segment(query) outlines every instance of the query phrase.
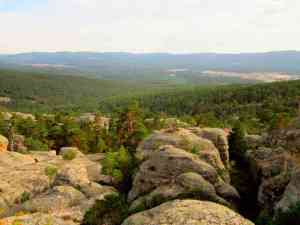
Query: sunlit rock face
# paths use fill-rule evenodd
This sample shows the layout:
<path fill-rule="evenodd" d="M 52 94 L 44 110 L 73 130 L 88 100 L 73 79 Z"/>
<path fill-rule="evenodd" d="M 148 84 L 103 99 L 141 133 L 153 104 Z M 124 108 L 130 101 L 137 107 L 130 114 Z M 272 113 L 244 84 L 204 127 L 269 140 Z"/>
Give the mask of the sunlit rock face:
<path fill-rule="evenodd" d="M 66 159 L 61 155 L 56 155 L 55 152 L 30 152 L 27 154 L 21 154 L 17 152 L 8 151 L 0 153 L 0 224 L 13 224 L 12 221 L 18 221 L 22 224 L 31 225 L 41 225 L 50 224 L 46 221 L 51 221 L 56 225 L 80 224 L 86 212 L 94 203 L 98 199 L 103 199 L 105 195 L 116 192 L 113 187 L 101 185 L 98 183 L 101 178 L 101 173 L 102 167 L 100 163 L 91 161 L 88 157 L 82 154 L 78 151 L 72 159 Z M 24 211 L 27 215 L 22 215 Z"/>
<path fill-rule="evenodd" d="M 189 225 L 254 225 L 253 223 L 245 219 L 241 216 L 228 208 L 221 205 L 206 201 L 188 200 L 175 200 L 163 204 L 149 210 L 138 213 L 131 216 L 124 221 L 122 225 Z"/>
<path fill-rule="evenodd" d="M 0 136 L 0 153 L 3 152 L 7 151 L 8 143 L 9 143 L 7 138 L 1 135 Z"/>
<path fill-rule="evenodd" d="M 128 197 L 129 202 L 131 202 L 131 211 L 141 207 L 150 208 L 159 204 L 173 199 L 192 198 L 214 202 L 231 207 L 234 207 L 239 200 L 239 195 L 235 188 L 230 184 L 230 177 L 226 164 L 228 164 L 228 151 L 227 138 L 221 131 L 195 128 L 179 128 L 177 129 L 166 129 L 156 132 L 143 141 L 138 147 L 136 155 L 141 162 L 139 167 L 134 177 L 133 184 Z"/>

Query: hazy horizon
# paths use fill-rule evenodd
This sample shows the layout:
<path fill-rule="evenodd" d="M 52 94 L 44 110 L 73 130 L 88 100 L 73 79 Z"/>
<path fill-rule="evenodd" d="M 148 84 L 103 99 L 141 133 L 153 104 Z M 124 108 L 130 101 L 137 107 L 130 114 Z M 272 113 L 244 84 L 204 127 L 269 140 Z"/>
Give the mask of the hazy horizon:
<path fill-rule="evenodd" d="M 207 54 L 226 55 L 226 54 L 230 55 L 249 54 L 258 54 L 279 53 L 300 53 L 300 50 L 282 50 L 268 51 L 240 52 L 191 52 L 166 52 L 168 51 L 162 52 L 144 52 L 124 51 L 76 51 L 72 51 L 64 50 L 62 51 L 28 51 L 22 52 L 8 53 L 4 53 L 0 52 L 0 55 L 11 55 L 32 54 L 49 54 L 54 53 L 52 54 L 59 53 L 71 53 L 78 54 L 82 53 L 82 54 L 86 53 L 97 54 L 138 54 L 136 55 L 143 54 L 160 54 L 179 55 L 188 55 Z"/>
<path fill-rule="evenodd" d="M 300 19 L 300 1 L 294 0 L 256 0 L 252 1 L 242 0 L 238 1 L 230 0 L 221 2 L 216 0 L 167 0 L 163 1 L 157 0 L 148 1 L 144 0 L 126 0 L 122 1 L 112 0 L 108 2 L 103 0 L 0 0 L 0 24 L 1 28 L 0 53 L 5 54 L 11 54 L 29 52 L 59 52 L 63 51 L 84 52 L 100 52 L 169 53 L 249 53 L 294 50 L 300 51 L 300 32 L 298 28 Z"/>

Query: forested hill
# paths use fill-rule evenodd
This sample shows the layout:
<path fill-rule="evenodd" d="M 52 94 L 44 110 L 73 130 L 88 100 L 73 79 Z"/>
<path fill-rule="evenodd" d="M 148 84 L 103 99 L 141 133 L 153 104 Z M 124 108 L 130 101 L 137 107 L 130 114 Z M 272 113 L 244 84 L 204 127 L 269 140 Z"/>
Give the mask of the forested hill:
<path fill-rule="evenodd" d="M 50 73 L 41 72 L 37 73 L 29 72 L 22 72 L 14 70 L 0 70 L 0 97 L 8 97 L 11 99 L 10 103 L 4 104 L 0 102 L 0 107 L 6 107 L 10 109 L 18 111 L 37 112 L 43 112 L 61 110 L 86 111 L 98 109 L 100 100 L 102 100 L 107 97 L 126 95 L 130 93 L 137 93 L 172 88 L 172 85 L 164 82 L 154 82 L 144 83 L 136 81 L 125 81 L 92 79 L 75 76 L 67 76 Z"/>
<path fill-rule="evenodd" d="M 143 70 L 151 68 L 156 69 L 161 69 L 165 70 L 170 69 L 194 69 L 199 70 L 215 69 L 237 71 L 245 70 L 252 71 L 296 72 L 300 72 L 300 52 L 294 51 L 277 51 L 279 52 L 256 53 L 227 54 L 205 53 L 183 54 L 155 53 L 133 54 L 135 53 L 106 53 L 82 52 L 32 53 L 27 53 L 12 55 L 0 55 L 0 62 L 23 64 L 53 65 L 70 67 L 100 69 L 104 71 L 109 70 L 143 69 Z"/>
<path fill-rule="evenodd" d="M 134 95 L 108 98 L 101 102 L 102 111 L 113 111 L 114 108 L 119 108 L 127 105 L 134 101 L 139 102 L 140 106 L 147 111 L 154 114 L 165 113 L 165 114 L 180 117 L 191 117 L 195 118 L 200 117 L 208 122 L 212 121 L 213 124 L 209 123 L 210 126 L 225 126 L 232 120 L 239 118 L 243 120 L 251 126 L 256 127 L 270 125 L 275 116 L 280 115 L 284 117 L 289 118 L 296 116 L 298 112 L 298 106 L 300 99 L 300 81 L 296 81 L 278 82 L 265 84 L 247 85 L 235 85 L 208 87 L 201 87 L 183 88 L 170 91 L 162 91 L 158 93 L 147 94 L 135 96 Z M 214 124 L 217 120 L 218 124 Z"/>
<path fill-rule="evenodd" d="M 175 85 L 165 81 L 150 82 L 90 79 L 75 76 L 67 76 L 42 73 L 22 72 L 10 70 L 0 70 L 0 97 L 9 97 L 12 102 L 6 103 L 0 103 L 1 108 L 5 107 L 11 110 L 27 112 L 45 112 L 68 111 L 76 112 L 101 111 L 104 113 L 110 113 L 121 107 L 125 107 L 136 101 L 140 103 L 141 108 L 151 115 L 156 115 L 162 112 L 168 115 L 183 117 L 189 116 L 195 118 L 200 115 L 208 120 L 221 122 L 217 126 L 224 126 L 233 119 L 237 117 L 241 117 L 248 122 L 269 124 L 274 115 L 283 113 L 290 117 L 295 116 L 297 112 L 300 93 L 300 81 L 277 82 L 265 84 L 245 85 L 193 86 L 183 85 Z M 255 124 L 255 128 L 261 124 Z"/>
<path fill-rule="evenodd" d="M 254 72 L 263 73 L 267 72 L 280 73 L 285 73 L 293 75 L 300 75 L 300 52 L 294 51 L 282 51 L 280 52 L 258 53 L 228 54 L 202 53 L 195 54 L 144 53 L 146 54 L 122 53 L 103 53 L 85 52 L 27 53 L 12 55 L 0 55 L 0 67 L 6 67 L 47 71 L 48 72 L 59 71 L 59 73 L 89 76 L 105 79 L 124 80 L 130 79 L 147 81 L 160 80 L 166 80 L 181 84 L 210 83 L 215 79 L 219 79 L 218 82 L 228 83 L 245 82 L 245 78 L 241 79 L 224 76 L 212 78 L 205 73 L 208 70 L 227 72 L 236 72 L 245 73 Z"/>

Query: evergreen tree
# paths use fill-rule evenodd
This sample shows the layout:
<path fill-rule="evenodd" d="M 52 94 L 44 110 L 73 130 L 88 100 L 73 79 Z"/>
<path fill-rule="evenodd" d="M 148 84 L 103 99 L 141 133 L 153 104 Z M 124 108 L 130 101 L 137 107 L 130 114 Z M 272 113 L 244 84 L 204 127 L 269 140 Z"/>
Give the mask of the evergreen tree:
<path fill-rule="evenodd" d="M 236 122 L 229 137 L 229 150 L 233 157 L 243 157 L 247 149 L 246 143 L 245 140 L 245 130 L 242 123 L 240 122 Z"/>

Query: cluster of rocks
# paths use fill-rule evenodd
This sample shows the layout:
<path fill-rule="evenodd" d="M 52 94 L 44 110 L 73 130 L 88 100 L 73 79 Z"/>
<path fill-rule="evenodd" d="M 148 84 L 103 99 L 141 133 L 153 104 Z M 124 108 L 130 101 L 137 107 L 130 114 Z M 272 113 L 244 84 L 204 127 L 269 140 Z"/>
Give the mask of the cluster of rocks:
<path fill-rule="evenodd" d="M 178 128 L 158 131 L 150 136 L 140 144 L 137 150 L 136 156 L 140 161 L 139 169 L 134 177 L 133 186 L 129 194 L 130 210 L 134 212 L 144 208 L 144 211 L 133 215 L 124 221 L 123 225 L 135 225 L 184 224 L 188 225 L 199 224 L 223 224 L 250 225 L 252 223 L 233 211 L 239 199 L 239 195 L 235 188 L 230 184 L 229 167 L 229 158 L 227 137 L 227 133 L 220 129 L 215 129 L 207 128 L 203 129 L 197 128 Z"/>
<path fill-rule="evenodd" d="M 258 185 L 258 192 L 257 199 L 258 205 L 263 209 L 260 211 L 273 215 L 280 211 L 285 211 L 295 204 L 300 201 L 300 184 L 299 180 L 300 174 L 299 164 L 295 160 L 297 157 L 297 152 L 295 155 L 295 151 L 300 145 L 297 145 L 297 138 L 288 138 L 286 135 L 295 137 L 297 132 L 295 130 L 285 131 L 281 130 L 263 136 L 253 135 L 246 137 L 247 143 L 249 149 L 246 154 L 248 161 L 249 161 L 252 174 Z M 279 139 L 276 138 L 279 134 L 286 134 Z"/>
<path fill-rule="evenodd" d="M 96 115 L 95 113 L 84 113 L 75 118 L 75 121 L 79 123 L 93 123 L 97 126 L 104 129 L 108 129 L 110 124 L 110 118 Z"/>
<path fill-rule="evenodd" d="M 55 225 L 80 224 L 86 211 L 92 206 L 97 199 L 103 199 L 106 194 L 116 193 L 113 187 L 101 185 L 98 183 L 101 179 L 101 172 L 102 168 L 100 164 L 91 160 L 77 150 L 72 148 L 67 148 L 61 153 L 65 155 L 67 151 L 75 151 L 75 158 L 71 160 L 64 160 L 62 155 L 58 155 L 54 152 L 32 152 L 26 155 L 15 152 L 6 151 L 0 153 L 0 219 L 0 224 L 7 225 L 18 223 L 18 224 L 35 225 L 41 225 L 48 224 Z"/>
<path fill-rule="evenodd" d="M 239 200 L 239 195 L 235 188 L 230 184 L 228 145 L 226 132 L 220 129 L 180 128 L 156 131 L 140 144 L 137 150 L 136 155 L 140 163 L 134 178 L 133 184 L 129 194 L 128 201 L 132 215 L 124 221 L 122 225 L 141 225 L 184 224 L 189 225 L 200 224 L 211 224 L 254 225 L 249 221 L 245 219 L 234 211 L 236 205 Z M 12 224 L 17 220 L 20 224 L 33 225 L 71 225 L 80 224 L 86 211 L 94 204 L 97 199 L 103 199 L 107 194 L 116 193 L 115 189 L 110 186 L 101 185 L 103 178 L 101 165 L 98 161 L 103 159 L 103 155 L 84 155 L 75 149 L 71 148 L 63 148 L 59 156 L 52 152 L 33 152 L 25 155 L 15 152 L 4 152 L 0 153 L 0 217 L 0 224 Z M 76 157 L 71 160 L 64 160 L 63 155 L 69 151 L 76 151 Z"/>
<path fill-rule="evenodd" d="M 28 113 L 14 112 L 0 112 L 0 113 L 4 120 L 9 120 L 15 116 L 16 117 L 23 119 L 30 119 L 34 121 L 36 121 L 36 117 L 33 115 Z"/>

